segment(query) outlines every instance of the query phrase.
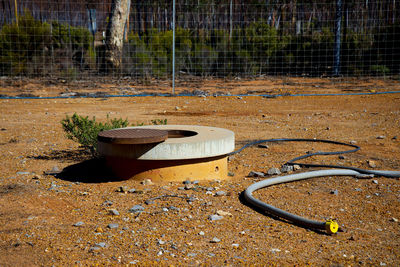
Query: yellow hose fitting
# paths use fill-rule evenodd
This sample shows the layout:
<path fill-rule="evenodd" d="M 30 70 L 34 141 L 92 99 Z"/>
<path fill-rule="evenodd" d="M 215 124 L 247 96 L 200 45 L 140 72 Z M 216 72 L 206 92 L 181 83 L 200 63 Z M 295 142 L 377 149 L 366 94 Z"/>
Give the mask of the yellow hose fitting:
<path fill-rule="evenodd" d="M 338 223 L 335 221 L 331 220 L 327 220 L 325 224 L 325 228 L 329 235 L 330 234 L 334 234 L 338 231 L 339 227 Z"/>

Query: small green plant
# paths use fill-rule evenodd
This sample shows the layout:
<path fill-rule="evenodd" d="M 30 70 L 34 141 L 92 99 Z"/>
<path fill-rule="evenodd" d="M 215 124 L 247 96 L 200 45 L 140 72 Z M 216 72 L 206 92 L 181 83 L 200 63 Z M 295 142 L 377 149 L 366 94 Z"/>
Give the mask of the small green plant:
<path fill-rule="evenodd" d="M 383 76 L 385 77 L 389 72 L 390 74 L 390 70 L 387 66 L 383 65 L 374 65 L 370 66 L 370 69 L 372 73 L 378 76 Z"/>
<path fill-rule="evenodd" d="M 130 124 L 126 118 L 125 120 L 121 118 L 117 119 L 116 118 L 110 119 L 108 114 L 107 119 L 104 123 L 96 121 L 95 116 L 91 119 L 87 116 L 81 116 L 75 113 L 71 116 L 66 116 L 61 122 L 62 126 L 67 138 L 74 141 L 79 143 L 83 147 L 90 150 L 93 156 L 97 156 L 97 137 L 99 132 L 112 129 L 119 128 L 123 128 L 128 126 Z M 156 125 L 167 125 L 167 119 L 154 119 L 156 120 L 151 120 L 151 124 Z M 137 124 L 132 124 L 132 126 L 143 126 L 145 123 L 135 123 Z"/>
<path fill-rule="evenodd" d="M 167 119 L 153 119 L 155 120 L 151 120 L 151 124 L 154 125 L 167 125 Z"/>
<path fill-rule="evenodd" d="M 110 119 L 108 115 L 105 123 L 95 121 L 97 120 L 93 116 L 93 119 L 89 119 L 88 116 L 81 116 L 75 113 L 71 117 L 67 115 L 61 122 L 63 129 L 65 132 L 68 139 L 75 141 L 82 145 L 85 148 L 89 149 L 93 155 L 96 155 L 97 143 L 97 136 L 99 132 L 112 129 L 117 128 L 127 127 L 129 123 L 126 119 Z"/>

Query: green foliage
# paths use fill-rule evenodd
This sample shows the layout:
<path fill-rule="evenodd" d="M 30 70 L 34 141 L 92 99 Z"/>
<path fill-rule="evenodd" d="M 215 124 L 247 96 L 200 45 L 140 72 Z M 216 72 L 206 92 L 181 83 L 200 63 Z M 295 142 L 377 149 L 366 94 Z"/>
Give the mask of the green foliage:
<path fill-rule="evenodd" d="M 18 23 L 4 24 L 0 31 L 0 75 L 36 75 L 45 74 L 51 60 L 53 50 L 65 50 L 64 54 L 70 56 L 69 60 L 72 61 L 73 52 L 77 50 L 83 50 L 85 52 L 89 49 L 92 39 L 90 32 L 86 29 L 82 27 L 74 27 L 54 21 L 50 23 L 40 21 L 35 19 L 27 8 L 22 15 L 18 17 Z M 68 60 L 68 57 L 62 60 Z"/>
<path fill-rule="evenodd" d="M 207 76 L 211 75 L 224 77 L 232 75 L 252 76 L 262 74 L 289 74 L 318 76 L 331 74 L 334 60 L 335 35 L 334 24 L 329 22 L 323 23 L 315 18 L 303 24 L 301 32 L 296 34 L 293 21 L 282 21 L 278 28 L 266 19 L 252 20 L 230 30 L 226 25 L 211 29 L 207 28 L 186 29 L 181 27 L 176 27 L 175 72 L 199 76 Z M 97 64 L 104 55 L 104 48 L 93 48 L 93 37 L 87 28 L 73 26 L 55 21 L 43 22 L 34 18 L 29 11 L 25 10 L 24 14 L 18 17 L 18 22 L 3 25 L 0 31 L 0 75 L 45 75 L 52 71 L 68 79 L 75 79 L 85 70 L 101 69 Z M 343 29 L 341 48 L 341 69 L 344 74 L 353 75 L 392 75 L 400 73 L 400 47 L 398 43 L 400 36 L 400 25 L 395 24 L 387 26 L 364 29 L 348 27 Z M 124 46 L 122 73 L 143 78 L 148 82 L 153 78 L 165 78 L 172 73 L 172 30 L 162 30 L 155 28 L 147 28 L 143 33 L 129 32 L 128 41 Z M 264 2 L 254 1 L 260 9 L 265 6 Z M 192 4 L 194 9 L 199 8 L 198 4 Z"/>
<path fill-rule="evenodd" d="M 89 119 L 88 116 L 81 116 L 75 113 L 71 117 L 67 115 L 61 122 L 62 126 L 67 138 L 74 141 L 79 143 L 84 147 L 89 149 L 94 155 L 97 148 L 97 137 L 99 132 L 116 128 L 128 127 L 128 120 L 118 119 L 110 119 L 107 115 L 107 121 L 104 123 L 96 121 L 95 116 L 93 119 Z"/>
<path fill-rule="evenodd" d="M 372 65 L 371 67 L 370 65 L 370 70 L 375 74 L 381 76 L 386 76 L 390 71 L 390 70 L 387 66 L 383 65 Z"/>
<path fill-rule="evenodd" d="M 45 53 L 44 48 L 50 41 L 50 25 L 36 20 L 33 17 L 26 9 L 25 11 L 25 15 L 19 16 L 18 19 L 18 23 L 14 22 L 2 27 L 0 33 L 0 74 L 10 74 L 15 75 L 26 74 L 28 65 L 32 58 L 37 56 L 41 56 Z"/>
<path fill-rule="evenodd" d="M 72 50 L 82 49 L 88 50 L 93 38 L 88 29 L 81 27 L 73 27 L 67 24 L 62 24 L 56 20 L 51 23 L 52 27 L 52 44 L 55 49 L 60 48 L 66 48 L 70 46 Z"/>
<path fill-rule="evenodd" d="M 155 120 L 151 120 L 151 124 L 154 125 L 167 125 L 167 119 L 153 119 Z"/>
<path fill-rule="evenodd" d="M 65 133 L 67 138 L 74 141 L 78 143 L 85 148 L 89 149 L 93 155 L 96 155 L 97 143 L 97 137 L 99 132 L 112 129 L 118 128 L 122 128 L 126 127 L 130 124 L 127 119 L 123 120 L 122 118 L 117 119 L 115 118 L 110 119 L 108 115 L 105 123 L 97 122 L 95 116 L 91 119 L 87 116 L 81 116 L 75 113 L 71 116 L 67 116 L 61 121 L 62 127 Z M 156 125 L 167 125 L 167 119 L 155 119 L 151 120 L 151 124 Z M 140 126 L 144 125 L 144 123 L 137 123 L 131 126 Z"/>

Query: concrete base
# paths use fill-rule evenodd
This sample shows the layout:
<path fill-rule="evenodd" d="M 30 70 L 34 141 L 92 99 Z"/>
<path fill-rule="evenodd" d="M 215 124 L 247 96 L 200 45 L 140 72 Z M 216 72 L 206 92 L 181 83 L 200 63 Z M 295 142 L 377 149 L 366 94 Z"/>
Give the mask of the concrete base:
<path fill-rule="evenodd" d="M 198 159 L 182 160 L 140 160 L 117 157 L 106 156 L 107 164 L 118 177 L 122 179 L 132 179 L 140 181 L 148 178 L 154 182 L 161 181 L 210 180 L 216 179 L 221 180 L 227 179 L 227 155 L 215 157 Z"/>
<path fill-rule="evenodd" d="M 98 141 L 98 152 L 107 159 L 108 165 L 120 179 L 133 179 L 137 180 L 150 179 L 153 181 L 173 181 L 200 180 L 227 179 L 227 156 L 234 148 L 234 133 L 226 129 L 212 127 L 185 125 L 158 125 L 154 126 L 147 126 L 128 128 L 125 129 L 151 129 L 167 131 L 169 136 L 165 141 L 156 143 L 130 144 L 123 144 L 111 142 Z"/>

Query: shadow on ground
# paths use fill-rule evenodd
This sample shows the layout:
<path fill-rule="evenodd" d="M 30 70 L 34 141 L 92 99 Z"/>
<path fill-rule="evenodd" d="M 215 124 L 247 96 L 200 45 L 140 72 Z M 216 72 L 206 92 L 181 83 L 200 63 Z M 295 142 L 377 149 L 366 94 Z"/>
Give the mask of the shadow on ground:
<path fill-rule="evenodd" d="M 114 175 L 107 167 L 106 164 L 105 159 L 101 158 L 95 158 L 89 159 L 76 164 L 74 164 L 64 168 L 60 173 L 54 174 L 55 177 L 63 180 L 72 182 L 93 183 L 100 183 L 113 181 L 117 181 L 121 180 Z"/>
<path fill-rule="evenodd" d="M 64 162 L 73 162 L 87 160 L 92 158 L 93 157 L 89 150 L 85 149 L 78 149 L 76 150 L 54 150 L 48 153 L 42 155 L 32 156 L 28 156 L 28 158 L 30 158 L 40 160 L 56 160 Z"/>

